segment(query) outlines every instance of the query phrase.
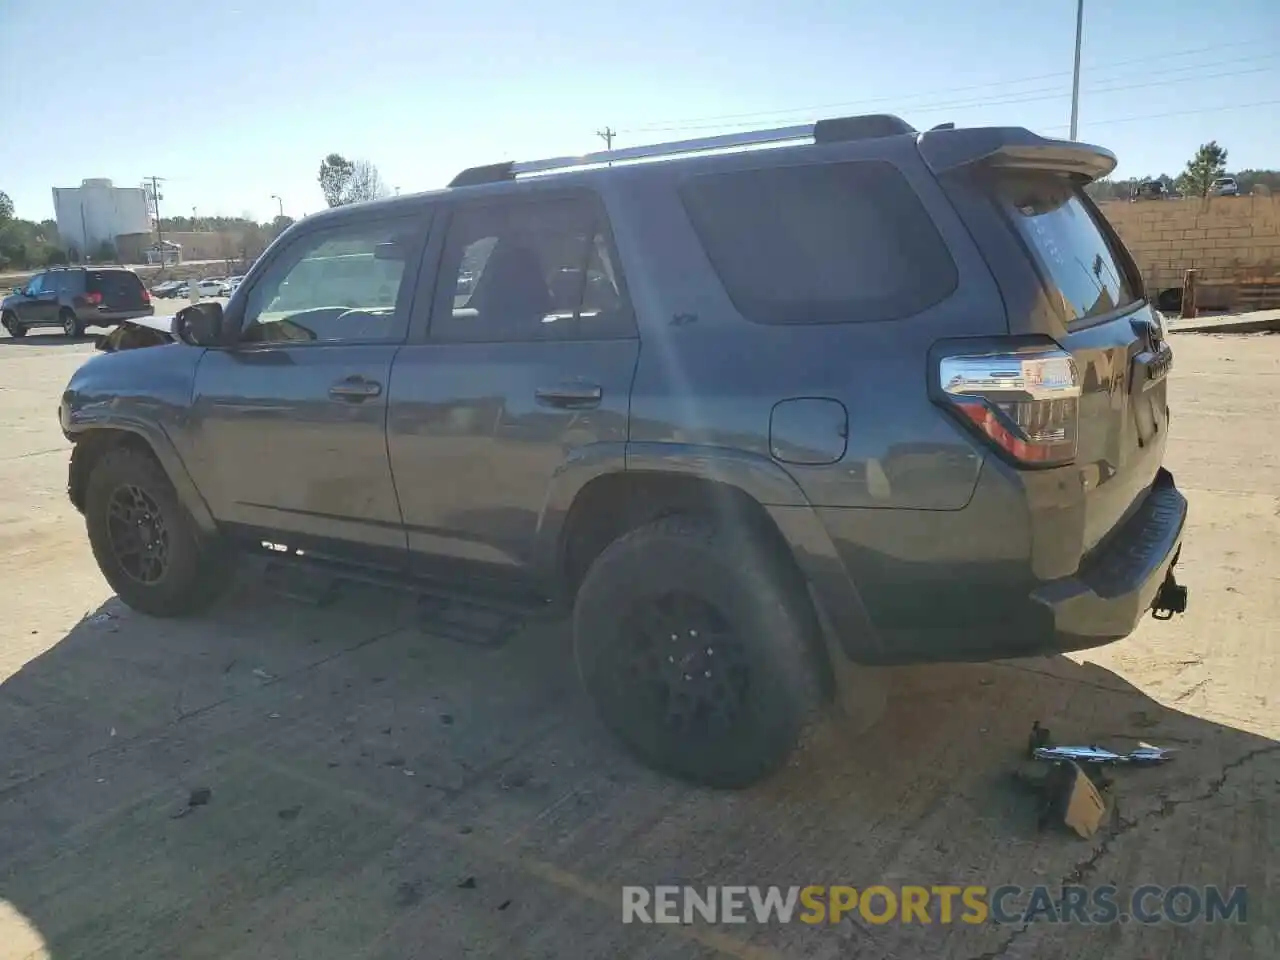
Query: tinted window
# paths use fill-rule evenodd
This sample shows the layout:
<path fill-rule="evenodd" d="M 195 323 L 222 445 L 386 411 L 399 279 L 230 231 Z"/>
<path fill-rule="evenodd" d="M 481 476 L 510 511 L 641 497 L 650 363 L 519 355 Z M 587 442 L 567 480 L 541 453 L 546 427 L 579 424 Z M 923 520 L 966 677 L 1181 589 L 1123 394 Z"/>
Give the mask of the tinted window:
<path fill-rule="evenodd" d="M 1114 248 L 1094 217 L 1100 216 L 1073 182 L 1064 177 L 1052 175 L 1001 178 L 1000 188 L 1016 229 L 1040 261 L 1050 292 L 1061 305 L 1069 318 L 1077 319 L 1102 315 L 1135 302 L 1141 297 L 1127 255 L 1122 249 Z"/>
<path fill-rule="evenodd" d="M 956 270 L 947 247 L 915 193 L 899 171 L 889 163 L 866 161 L 755 170 L 700 176 L 681 189 L 684 203 L 703 245 L 729 296 L 746 319 L 768 323 L 813 323 L 886 320 L 908 316 L 939 302 L 956 287 Z"/>
<path fill-rule="evenodd" d="M 375 342 L 401 339 L 405 328 L 405 313 L 400 296 L 408 261 L 416 263 L 422 229 L 414 222 L 398 219 L 341 227 L 302 237 L 274 263 L 250 291 L 240 340 L 256 342 L 298 341 Z"/>
<path fill-rule="evenodd" d="M 143 286 L 138 277 L 131 272 L 117 270 L 113 271 L 88 271 L 86 278 L 87 291 L 101 293 L 105 302 L 109 304 L 141 304 L 143 297 Z"/>
<path fill-rule="evenodd" d="M 593 204 L 585 198 L 464 207 L 455 212 L 451 222 L 441 274 L 441 289 L 432 323 L 433 338 L 458 341 L 524 341 L 544 339 L 591 339 L 630 335 L 630 322 L 616 262 Z"/>
<path fill-rule="evenodd" d="M 31 278 L 27 286 L 26 293 L 30 296 L 37 295 L 45 290 L 45 286 L 46 274 L 39 274 Z"/>

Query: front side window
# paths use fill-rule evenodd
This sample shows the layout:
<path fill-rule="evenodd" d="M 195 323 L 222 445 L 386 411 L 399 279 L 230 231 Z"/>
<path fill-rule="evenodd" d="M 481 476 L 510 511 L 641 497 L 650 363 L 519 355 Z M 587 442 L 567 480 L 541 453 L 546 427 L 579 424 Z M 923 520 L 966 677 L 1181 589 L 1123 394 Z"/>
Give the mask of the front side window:
<path fill-rule="evenodd" d="M 589 200 L 573 198 L 491 204 L 460 208 L 453 216 L 447 238 L 438 301 L 431 325 L 434 339 L 465 342 L 525 341 L 552 339 L 596 339 L 630 335 L 631 328 L 622 283 L 599 216 Z"/>
<path fill-rule="evenodd" d="M 401 292 L 411 259 L 415 264 L 423 231 L 418 222 L 400 218 L 333 228 L 299 238 L 251 289 L 241 332 L 241 342 L 393 342 L 403 338 L 407 320 Z"/>
<path fill-rule="evenodd" d="M 45 291 L 45 282 L 47 275 L 43 274 L 38 274 L 29 281 L 26 292 L 27 296 L 36 296 Z"/>

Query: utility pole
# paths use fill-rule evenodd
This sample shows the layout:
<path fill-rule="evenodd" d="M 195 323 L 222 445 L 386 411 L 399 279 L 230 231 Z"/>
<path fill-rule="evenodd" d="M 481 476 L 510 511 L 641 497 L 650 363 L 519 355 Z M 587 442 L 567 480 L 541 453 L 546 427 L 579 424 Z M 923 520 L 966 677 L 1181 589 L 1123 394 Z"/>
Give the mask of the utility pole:
<path fill-rule="evenodd" d="M 162 229 L 159 203 L 162 198 L 158 187 L 158 183 L 166 179 L 165 178 L 153 175 L 147 178 L 151 183 L 153 201 L 155 210 L 157 237 L 157 245 L 159 249 L 162 267 L 166 258 L 163 246 L 163 233 Z"/>
<path fill-rule="evenodd" d="M 1079 98 L 1080 69 L 1082 42 L 1083 8 L 1084 0 L 1077 0 L 1073 79 L 1069 139 L 1073 141 L 1077 139 Z"/>
<path fill-rule="evenodd" d="M 606 126 L 603 130 L 596 131 L 597 135 L 606 143 L 606 150 L 612 150 L 612 146 L 613 140 L 617 132 Z"/>

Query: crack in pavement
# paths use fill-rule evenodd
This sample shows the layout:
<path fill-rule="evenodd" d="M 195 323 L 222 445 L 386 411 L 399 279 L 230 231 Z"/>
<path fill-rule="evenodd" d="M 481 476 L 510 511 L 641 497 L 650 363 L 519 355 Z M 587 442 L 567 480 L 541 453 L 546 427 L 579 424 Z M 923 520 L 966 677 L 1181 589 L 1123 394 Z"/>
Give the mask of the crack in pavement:
<path fill-rule="evenodd" d="M 1218 776 L 1212 779 L 1201 793 L 1189 797 L 1164 799 L 1158 807 L 1131 820 L 1120 818 L 1117 806 L 1112 827 L 1101 843 L 1058 882 L 1059 888 L 1071 884 L 1078 884 L 1097 870 L 1099 862 L 1110 853 L 1113 842 L 1155 818 L 1168 818 L 1179 807 L 1211 799 L 1219 794 L 1225 785 L 1232 771 L 1261 756 L 1280 752 L 1280 743 L 1274 743 L 1247 752 L 1222 767 Z M 1000 960 L 1033 925 L 1030 921 L 1025 921 L 1016 928 L 993 950 L 972 956 L 965 960 Z"/>

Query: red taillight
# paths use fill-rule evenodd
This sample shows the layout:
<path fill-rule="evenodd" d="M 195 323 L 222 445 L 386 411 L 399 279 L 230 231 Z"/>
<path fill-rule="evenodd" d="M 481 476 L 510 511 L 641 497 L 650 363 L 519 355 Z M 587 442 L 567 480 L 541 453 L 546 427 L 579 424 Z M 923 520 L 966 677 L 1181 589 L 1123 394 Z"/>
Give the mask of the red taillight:
<path fill-rule="evenodd" d="M 942 400 L 954 411 L 1018 465 L 1032 467 L 1059 466 L 1075 460 L 1081 381 L 1073 357 L 1057 346 L 1014 348 L 1008 352 L 946 356 L 938 364 Z"/>
<path fill-rule="evenodd" d="M 141 293 L 142 297 L 142 301 L 144 305 L 149 305 L 151 302 L 151 298 L 149 292 L 144 288 L 142 288 Z"/>
<path fill-rule="evenodd" d="M 87 292 L 84 297 L 87 303 L 91 305 L 98 305 L 102 303 L 103 297 L 100 292 Z"/>

